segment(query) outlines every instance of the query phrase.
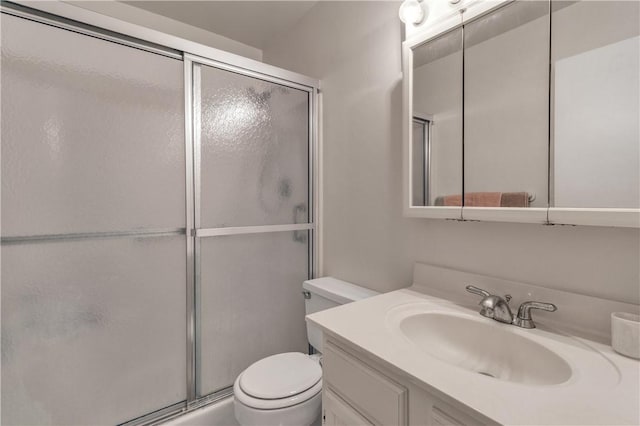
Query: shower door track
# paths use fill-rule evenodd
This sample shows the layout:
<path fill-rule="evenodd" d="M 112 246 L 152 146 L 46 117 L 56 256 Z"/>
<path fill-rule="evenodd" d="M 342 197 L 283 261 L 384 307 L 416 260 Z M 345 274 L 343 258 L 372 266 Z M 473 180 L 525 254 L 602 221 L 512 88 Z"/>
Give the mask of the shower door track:
<path fill-rule="evenodd" d="M 224 51 L 119 20 L 58 1 L 33 4 L 20 0 L 12 2 L 1 0 L 0 12 L 36 22 L 157 54 L 183 61 L 184 78 L 185 130 L 185 164 L 186 194 L 185 198 L 186 216 L 185 228 L 143 229 L 103 232 L 14 236 L 1 237 L 2 245 L 55 241 L 116 238 L 144 238 L 186 235 L 187 329 L 187 360 L 186 383 L 187 399 L 123 423 L 127 426 L 134 426 L 158 424 L 172 418 L 233 395 L 232 385 L 207 395 L 197 396 L 196 366 L 196 293 L 199 280 L 198 259 L 200 239 L 214 236 L 293 231 L 309 231 L 308 277 L 315 277 L 320 269 L 319 260 L 319 248 L 322 244 L 318 230 L 320 221 L 320 173 L 319 169 L 320 153 L 320 136 L 318 122 L 320 118 L 320 82 L 316 79 Z M 199 150 L 199 123 L 193 107 L 199 102 L 198 65 L 206 65 L 266 81 L 305 91 L 309 94 L 308 138 L 309 142 L 308 209 L 308 222 L 279 225 L 230 227 L 224 228 L 199 228 L 200 187 Z"/>

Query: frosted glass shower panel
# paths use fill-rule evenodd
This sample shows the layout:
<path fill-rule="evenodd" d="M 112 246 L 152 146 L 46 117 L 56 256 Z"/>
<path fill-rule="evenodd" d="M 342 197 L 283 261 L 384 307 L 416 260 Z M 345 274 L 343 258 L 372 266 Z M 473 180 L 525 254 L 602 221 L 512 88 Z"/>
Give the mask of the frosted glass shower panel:
<path fill-rule="evenodd" d="M 8 15 L 2 14 L 2 110 L 2 236 L 11 236 L 116 231 L 144 228 L 184 228 L 185 173 L 183 63 L 178 60 Z"/>
<path fill-rule="evenodd" d="M 201 128 L 201 227 L 206 228 L 238 226 L 304 223 L 308 221 L 309 175 L 309 96 L 308 92 L 207 66 L 199 66 L 201 74 L 200 118 Z"/>
<path fill-rule="evenodd" d="M 308 259 L 309 252 L 308 231 L 299 231 L 213 237 L 201 239 L 201 273 L 199 317 L 198 372 L 199 394 L 204 395 L 231 386 L 239 373 L 255 361 L 273 354 L 291 351 L 306 351 L 307 343 L 304 316 L 304 299 L 302 295 L 302 282 L 309 278 Z"/>
<path fill-rule="evenodd" d="M 168 237 L 103 239 L 2 245 L 2 425 L 89 425 L 118 424 L 186 399 L 186 352 L 185 236 Z"/>

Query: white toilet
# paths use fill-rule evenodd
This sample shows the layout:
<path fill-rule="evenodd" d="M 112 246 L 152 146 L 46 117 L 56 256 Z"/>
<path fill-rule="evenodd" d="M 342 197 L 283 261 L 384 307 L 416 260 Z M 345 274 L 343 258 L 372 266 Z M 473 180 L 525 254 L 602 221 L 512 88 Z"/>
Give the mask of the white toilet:
<path fill-rule="evenodd" d="M 308 426 L 321 424 L 321 406 L 322 372 L 320 363 L 322 348 L 322 335 L 321 330 L 307 323 L 308 342 L 321 354 L 308 355 L 300 352 L 281 353 L 257 361 L 242 372 L 234 382 L 234 410 L 237 421 L 243 426 Z M 377 292 L 329 277 L 304 281 L 303 286 L 305 294 L 305 309 L 308 314 L 376 295 Z"/>

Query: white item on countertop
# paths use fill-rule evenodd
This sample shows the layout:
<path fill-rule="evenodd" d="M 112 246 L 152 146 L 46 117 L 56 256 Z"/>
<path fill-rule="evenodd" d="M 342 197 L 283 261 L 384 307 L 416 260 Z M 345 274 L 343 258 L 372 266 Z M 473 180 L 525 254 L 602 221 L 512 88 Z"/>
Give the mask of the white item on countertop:
<path fill-rule="evenodd" d="M 640 359 L 640 315 L 623 312 L 613 312 L 611 315 L 612 341 L 612 346 L 615 351 L 623 355 L 631 357 L 636 359 Z"/>

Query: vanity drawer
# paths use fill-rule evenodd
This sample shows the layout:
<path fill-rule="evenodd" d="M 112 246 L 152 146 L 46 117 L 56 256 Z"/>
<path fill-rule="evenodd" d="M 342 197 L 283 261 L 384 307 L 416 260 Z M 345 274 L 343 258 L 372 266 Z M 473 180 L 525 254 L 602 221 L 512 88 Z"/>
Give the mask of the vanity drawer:
<path fill-rule="evenodd" d="M 464 426 L 467 424 L 462 420 L 460 418 L 460 414 L 455 415 L 450 409 L 448 413 L 437 407 L 433 405 L 431 415 L 431 424 L 434 426 Z"/>
<path fill-rule="evenodd" d="M 359 411 L 375 424 L 386 425 L 407 425 L 407 389 L 375 370 L 367 366 L 351 355 L 338 347 L 329 340 L 324 346 L 323 365 L 324 383 L 329 389 L 337 394 Z"/>

